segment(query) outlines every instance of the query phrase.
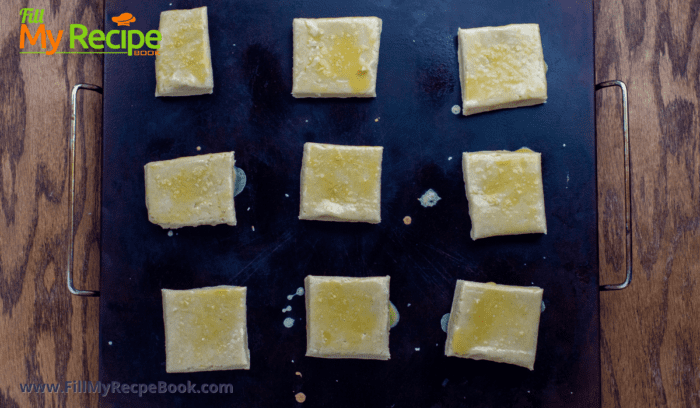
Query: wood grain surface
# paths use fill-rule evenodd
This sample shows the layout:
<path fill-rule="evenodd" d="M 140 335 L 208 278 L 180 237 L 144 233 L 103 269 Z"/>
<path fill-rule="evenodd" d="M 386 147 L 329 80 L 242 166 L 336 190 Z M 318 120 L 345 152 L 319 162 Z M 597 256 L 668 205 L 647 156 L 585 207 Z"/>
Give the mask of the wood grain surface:
<path fill-rule="evenodd" d="M 632 178 L 633 285 L 625 291 L 603 293 L 601 297 L 601 326 L 602 394 L 604 407 L 700 407 L 700 288 L 697 284 L 700 261 L 700 150 L 700 1 L 603 0 L 595 3 L 596 33 L 596 80 L 622 79 L 629 86 L 629 99 Z M 622 281 L 625 262 L 624 240 L 622 141 L 620 126 L 620 91 L 609 88 L 598 92 L 597 105 L 599 228 L 601 282 L 606 283 Z"/>
<path fill-rule="evenodd" d="M 103 26 L 103 2 L 89 0 L 15 1 L 0 1 L 0 295 L 2 300 L 0 318 L 0 407 L 97 407 L 98 397 L 93 394 L 21 393 L 19 383 L 50 383 L 74 380 L 98 380 L 98 299 L 71 296 L 67 289 L 65 276 L 69 230 L 68 140 L 70 117 L 70 90 L 75 83 L 102 84 L 102 58 L 94 55 L 19 55 L 19 10 L 24 7 L 45 8 L 44 21 L 47 28 L 67 30 L 70 23 L 81 23 L 94 30 Z M 97 288 L 99 279 L 100 144 L 102 108 L 101 95 L 84 91 L 80 95 L 76 184 L 76 210 L 75 285 L 82 288 Z M 61 47 L 67 47 L 65 38 Z"/>
<path fill-rule="evenodd" d="M 700 264 L 700 1 L 600 0 L 594 1 L 596 32 L 596 82 L 620 78 L 629 86 L 632 177 L 633 284 L 625 290 L 601 294 L 601 343 L 603 407 L 700 407 L 700 289 L 697 285 Z M 80 23 L 91 29 L 102 28 L 103 1 L 78 0 L 22 1 L 0 2 L 0 266 L 0 407 L 61 407 L 98 406 L 98 396 L 85 394 L 22 394 L 19 383 L 47 383 L 98 379 L 98 299 L 70 296 L 65 283 L 69 226 L 68 141 L 70 117 L 69 91 L 74 83 L 102 84 L 102 59 L 91 55 L 19 55 L 19 9 L 25 7 L 44 8 L 47 28 Z M 597 107 L 599 230 L 601 283 L 622 282 L 625 268 L 623 164 L 620 91 L 612 87 L 598 92 Z M 75 285 L 81 288 L 98 289 L 99 247 L 101 96 L 85 91 L 80 96 L 77 152 Z"/>

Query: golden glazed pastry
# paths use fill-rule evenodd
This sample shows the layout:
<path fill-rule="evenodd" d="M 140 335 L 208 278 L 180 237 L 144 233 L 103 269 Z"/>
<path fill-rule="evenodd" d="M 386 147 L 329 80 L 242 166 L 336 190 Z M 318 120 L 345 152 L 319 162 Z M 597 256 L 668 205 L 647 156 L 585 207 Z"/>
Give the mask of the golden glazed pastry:
<path fill-rule="evenodd" d="M 381 277 L 358 278 L 338 277 L 306 276 L 305 281 L 307 331 L 307 356 L 326 358 L 344 358 L 388 360 L 390 356 L 389 347 L 390 310 L 389 299 L 389 276 Z"/>
<path fill-rule="evenodd" d="M 480 360 L 487 360 L 518 365 L 533 370 L 535 359 L 543 289 L 536 287 L 525 287 L 501 285 L 493 283 L 480 283 L 458 280 L 452 306 L 448 327 L 445 355 Z"/>
<path fill-rule="evenodd" d="M 234 204 L 235 163 L 234 152 L 220 153 L 178 158 L 171 160 L 152 162 L 145 165 L 146 204 L 150 221 L 167 229 L 174 229 L 186 226 L 211 225 L 223 224 L 236 225 L 236 218 Z"/>
<path fill-rule="evenodd" d="M 156 74 L 156 89 L 155 96 L 183 96 L 209 94 L 213 93 L 213 76 L 208 29 L 207 6 L 198 8 L 186 10 L 172 10 L 161 12 L 159 30 L 162 37 L 159 50 L 155 60 Z"/>
<path fill-rule="evenodd" d="M 166 358 L 166 373 L 246 369 L 250 369 L 250 356 L 248 345 L 246 315 L 246 287 L 226 286 L 225 285 L 188 290 L 174 290 L 162 289 L 165 332 Z"/>
<path fill-rule="evenodd" d="M 305 143 L 301 174 L 301 194 L 299 219 L 306 220 L 340 221 L 378 223 L 381 221 L 380 207 L 381 197 L 381 168 L 383 147 L 365 146 L 350 146 L 314 143 Z"/>
<path fill-rule="evenodd" d="M 500 27 L 487 27 L 464 29 L 458 29 L 458 48 L 460 81 L 462 92 L 463 105 L 462 114 L 469 115 L 499 109 L 527 106 L 544 103 L 547 99 L 546 65 L 544 61 L 539 28 L 539 24 L 514 24 Z"/>
<path fill-rule="evenodd" d="M 541 155 L 525 147 L 514 152 L 500 151 L 463 152 L 463 172 L 472 226 L 471 239 L 476 239 L 494 236 L 533 233 L 547 233 L 544 205 L 544 198 L 541 169 Z"/>
<path fill-rule="evenodd" d="M 321 18 L 317 19 L 297 18 L 293 20 L 293 82 L 292 95 L 297 98 L 314 97 L 376 97 L 376 81 L 382 20 L 376 17 L 345 17 L 343 18 Z"/>

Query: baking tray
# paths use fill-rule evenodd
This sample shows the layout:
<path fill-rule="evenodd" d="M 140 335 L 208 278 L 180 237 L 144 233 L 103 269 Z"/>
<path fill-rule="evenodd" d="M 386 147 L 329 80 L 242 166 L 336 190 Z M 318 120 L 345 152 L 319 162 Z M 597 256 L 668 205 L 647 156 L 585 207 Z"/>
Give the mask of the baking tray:
<path fill-rule="evenodd" d="M 199 407 L 204 406 L 269 407 L 299 406 L 294 394 L 305 393 L 307 407 L 587 407 L 600 405 L 599 316 L 592 2 L 588 1 L 395 1 L 156 1 L 109 1 L 105 5 L 105 30 L 117 28 L 110 18 L 129 11 L 136 19 L 129 29 L 157 29 L 161 10 L 207 6 L 215 86 L 213 95 L 155 99 L 154 57 L 115 55 L 104 56 L 104 95 L 100 333 L 100 381 L 133 384 L 232 384 L 233 394 L 110 394 L 99 399 L 104 407 Z M 289 298 L 309 274 L 355 276 L 391 275 L 391 299 L 401 314 L 399 325 L 390 331 L 390 361 L 333 360 L 304 357 L 306 343 L 304 297 Z M 513 23 L 539 23 L 547 65 L 548 103 L 538 106 L 498 111 L 465 117 L 451 113 L 452 105 L 460 105 L 456 29 Z M 491 362 L 445 357 L 441 317 L 450 311 L 456 279 L 544 288 L 545 309 L 541 318 L 535 370 Z M 246 286 L 251 370 L 167 375 L 160 288 L 185 289 L 224 284 Z M 376 99 L 295 99 L 291 97 L 293 17 L 377 16 L 383 19 Z M 472 242 L 461 165 L 462 151 L 517 149 L 526 146 L 541 153 L 548 234 L 495 237 Z M 143 165 L 151 161 L 231 150 L 247 176 L 247 186 L 235 200 L 238 225 L 178 229 L 173 235 L 148 221 L 145 204 Z M 380 225 L 299 221 L 299 179 L 303 142 L 384 146 Z M 417 199 L 431 187 L 442 198 L 434 208 L 423 208 Z M 292 328 L 282 325 L 287 317 L 296 319 Z"/>

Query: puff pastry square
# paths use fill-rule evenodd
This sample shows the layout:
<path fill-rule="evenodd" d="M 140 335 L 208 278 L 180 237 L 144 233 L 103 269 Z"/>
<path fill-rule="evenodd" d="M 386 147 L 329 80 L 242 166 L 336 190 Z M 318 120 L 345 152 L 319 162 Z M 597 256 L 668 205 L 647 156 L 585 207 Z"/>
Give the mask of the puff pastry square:
<path fill-rule="evenodd" d="M 382 20 L 376 17 L 345 17 L 343 18 L 321 18 L 317 19 L 297 18 L 293 20 L 293 82 L 292 95 L 297 98 L 314 97 L 376 97 L 376 82 Z"/>
<path fill-rule="evenodd" d="M 445 355 L 480 360 L 487 360 L 518 365 L 533 370 L 535 360 L 543 289 L 536 287 L 525 287 L 501 285 L 493 283 L 480 283 L 458 280 L 452 306 L 448 327 Z"/>
<path fill-rule="evenodd" d="M 358 278 L 338 277 L 306 276 L 305 283 L 307 334 L 307 356 L 326 358 L 343 358 L 388 360 L 390 356 L 389 347 L 389 276 L 381 277 Z"/>
<path fill-rule="evenodd" d="M 381 168 L 383 147 L 365 146 L 350 146 L 314 143 L 305 143 L 302 163 L 300 211 L 299 219 L 308 220 L 340 221 L 378 223 L 381 221 L 380 203 L 381 199 Z"/>
<path fill-rule="evenodd" d="M 248 347 L 246 315 L 246 287 L 226 286 L 225 285 L 188 290 L 174 290 L 162 289 L 165 331 L 166 359 L 166 373 L 246 369 L 250 369 L 250 355 Z"/>
<path fill-rule="evenodd" d="M 160 48 L 155 60 L 156 74 L 156 89 L 155 96 L 183 96 L 209 94 L 213 93 L 213 76 L 208 29 L 207 6 L 186 10 L 171 10 L 161 12 L 159 30 L 161 34 Z"/>
<path fill-rule="evenodd" d="M 463 105 L 462 114 L 469 115 L 499 109 L 527 106 L 544 103 L 547 99 L 546 65 L 544 61 L 539 28 L 539 24 L 514 24 L 500 27 L 485 27 L 465 29 L 458 29 L 458 46 L 459 68 Z"/>
<path fill-rule="evenodd" d="M 541 155 L 525 147 L 514 152 L 504 151 L 487 151 L 468 153 L 463 153 L 463 172 L 472 226 L 470 238 L 475 239 L 503 235 L 512 235 L 532 233 L 547 233 L 541 167 Z"/>
<path fill-rule="evenodd" d="M 152 162 L 145 165 L 146 204 L 148 211 L 149 221 L 167 229 L 174 229 L 186 226 L 211 225 L 223 224 L 236 225 L 236 218 L 234 205 L 235 163 L 234 152 L 219 153 L 178 158 L 171 160 Z"/>

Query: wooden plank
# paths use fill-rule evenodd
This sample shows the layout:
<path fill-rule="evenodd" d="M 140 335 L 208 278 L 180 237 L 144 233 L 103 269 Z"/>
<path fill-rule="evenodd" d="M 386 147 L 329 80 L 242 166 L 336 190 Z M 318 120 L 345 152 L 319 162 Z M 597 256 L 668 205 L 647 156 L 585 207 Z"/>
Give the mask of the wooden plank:
<path fill-rule="evenodd" d="M 103 4 L 87 0 L 64 0 L 60 2 L 1 2 L 0 7 L 0 147 L 0 294 L 2 298 L 0 318 L 0 407 L 51 407 L 96 406 L 98 396 L 85 394 L 21 393 L 19 383 L 48 383 L 83 380 L 98 380 L 98 300 L 70 296 L 65 283 L 69 226 L 68 142 L 70 113 L 69 95 L 72 85 L 83 82 L 102 84 L 102 58 L 94 55 L 19 55 L 19 10 L 23 7 L 45 8 L 44 22 L 49 30 L 65 29 L 61 49 L 68 49 L 67 33 L 70 23 L 81 23 L 94 30 L 103 26 Z M 101 96 L 86 92 L 81 94 L 79 138 L 77 145 L 76 243 L 75 258 L 76 286 L 97 288 L 99 273 L 99 245 Z M 27 50 L 39 47 L 27 45 Z"/>
<path fill-rule="evenodd" d="M 700 324 L 696 317 L 700 310 L 700 287 L 696 286 L 700 264 L 699 206 L 700 126 L 699 114 L 700 88 L 698 65 L 700 61 L 700 1 L 673 1 L 605 0 L 596 3 L 596 66 L 597 82 L 619 78 L 627 83 L 630 93 L 630 127 L 632 172 L 634 263 L 634 278 L 631 287 L 625 291 L 604 293 L 601 297 L 601 348 L 603 407 L 700 407 Z M 597 100 L 599 228 L 601 283 L 621 282 L 624 272 L 624 206 L 620 91 L 610 89 L 599 92 Z"/>

